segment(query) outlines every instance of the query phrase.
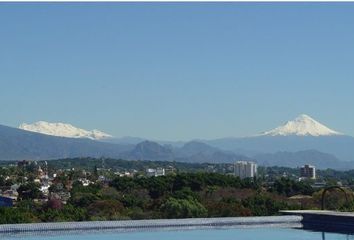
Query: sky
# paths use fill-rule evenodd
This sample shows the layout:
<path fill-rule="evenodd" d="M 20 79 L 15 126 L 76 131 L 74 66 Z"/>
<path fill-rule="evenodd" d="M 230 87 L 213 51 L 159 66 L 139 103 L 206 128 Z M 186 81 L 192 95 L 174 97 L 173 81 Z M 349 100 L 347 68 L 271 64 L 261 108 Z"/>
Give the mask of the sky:
<path fill-rule="evenodd" d="M 69 123 L 85 129 L 98 129 L 116 136 L 135 136 L 153 139 L 175 140 L 206 139 L 235 136 L 247 136 L 271 129 L 303 113 L 336 130 L 354 136 L 354 3 L 24 3 L 0 3 L 0 124 L 16 127 L 23 122 L 30 123 L 40 120 Z"/>

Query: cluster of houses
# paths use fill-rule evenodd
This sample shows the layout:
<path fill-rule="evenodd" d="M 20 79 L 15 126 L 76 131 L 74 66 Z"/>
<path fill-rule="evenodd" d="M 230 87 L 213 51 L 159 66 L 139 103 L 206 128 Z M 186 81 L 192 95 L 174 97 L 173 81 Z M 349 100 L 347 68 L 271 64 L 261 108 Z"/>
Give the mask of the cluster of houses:
<path fill-rule="evenodd" d="M 39 189 L 44 197 L 48 198 L 49 194 L 49 187 L 53 184 L 54 177 L 49 178 L 47 170 L 47 165 L 46 161 L 44 169 L 35 162 L 34 162 L 24 160 L 17 163 L 17 168 L 25 168 L 32 164 L 34 165 L 35 179 L 34 177 L 33 182 L 39 185 Z M 23 176 L 20 182 L 16 182 L 16 179 L 18 179 L 18 176 L 6 176 L 4 180 L 13 180 L 15 183 L 10 186 L 5 188 L 2 186 L 0 190 L 0 206 L 12 206 L 17 200 L 19 196 L 18 190 L 21 185 L 25 183 L 29 180 L 27 176 Z"/>
<path fill-rule="evenodd" d="M 80 182 L 84 187 L 96 182 L 108 183 L 112 177 L 131 177 L 142 173 L 135 170 L 125 171 L 118 171 L 112 172 L 111 169 L 96 169 L 101 173 L 109 173 L 110 177 L 106 174 L 98 175 L 94 178 L 92 177 L 93 173 L 82 170 L 79 171 L 79 175 L 73 179 L 64 181 L 59 176 L 68 176 L 70 173 L 75 172 L 75 168 L 52 170 L 49 174 L 47 162 L 41 165 L 34 161 L 23 160 L 12 166 L 17 168 L 18 170 L 31 168 L 31 176 L 23 175 L 20 181 L 18 174 L 4 176 L 6 181 L 9 180 L 14 183 L 10 186 L 0 186 L 0 206 L 5 206 L 12 207 L 19 199 L 19 189 L 21 185 L 30 182 L 35 183 L 41 193 L 41 197 L 33 200 L 40 202 L 45 202 L 51 199 L 55 199 L 59 200 L 64 204 L 69 200 L 72 187 L 74 181 Z M 175 168 L 171 166 L 164 168 L 147 168 L 143 174 L 148 177 L 154 177 L 163 176 L 175 172 Z"/>

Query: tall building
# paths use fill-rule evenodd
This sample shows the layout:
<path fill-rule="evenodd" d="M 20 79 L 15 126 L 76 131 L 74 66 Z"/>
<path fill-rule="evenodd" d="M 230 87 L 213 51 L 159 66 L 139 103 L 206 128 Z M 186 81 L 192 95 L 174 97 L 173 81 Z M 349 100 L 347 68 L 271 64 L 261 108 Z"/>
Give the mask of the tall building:
<path fill-rule="evenodd" d="M 235 163 L 234 170 L 234 174 L 242 179 L 247 178 L 252 178 L 256 176 L 257 174 L 257 164 L 253 162 L 243 161 L 239 161 Z"/>
<path fill-rule="evenodd" d="M 300 177 L 303 178 L 312 179 L 316 179 L 316 171 L 315 166 L 309 165 L 305 165 L 300 168 Z"/>

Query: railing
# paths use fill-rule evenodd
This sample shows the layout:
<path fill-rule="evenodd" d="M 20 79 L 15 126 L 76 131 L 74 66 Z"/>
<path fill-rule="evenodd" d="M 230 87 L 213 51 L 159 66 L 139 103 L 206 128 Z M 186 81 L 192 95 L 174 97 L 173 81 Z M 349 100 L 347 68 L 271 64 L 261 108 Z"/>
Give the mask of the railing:
<path fill-rule="evenodd" d="M 338 189 L 340 190 L 345 194 L 346 202 L 347 203 L 349 202 L 348 199 L 347 193 L 346 192 L 342 187 L 338 186 L 332 186 L 325 188 L 322 193 L 321 204 L 321 210 L 325 210 L 325 195 L 328 190 L 334 189 Z"/>

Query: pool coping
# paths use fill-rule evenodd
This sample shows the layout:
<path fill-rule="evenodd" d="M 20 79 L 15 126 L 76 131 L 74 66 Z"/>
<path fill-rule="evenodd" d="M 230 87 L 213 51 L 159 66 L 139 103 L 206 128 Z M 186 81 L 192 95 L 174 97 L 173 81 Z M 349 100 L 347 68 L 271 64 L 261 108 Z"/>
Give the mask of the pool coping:
<path fill-rule="evenodd" d="M 199 218 L 177 219 L 164 219 L 142 220 L 128 220 L 106 221 L 67 222 L 34 223 L 14 224 L 6 224 L 0 225 L 0 233 L 13 233 L 36 232 L 59 231 L 95 230 L 119 230 L 150 229 L 169 228 L 167 229 L 176 228 L 182 228 L 215 227 L 248 226 L 276 225 L 299 224 L 302 220 L 302 216 L 267 216 L 265 217 L 238 217 L 216 218 Z"/>

